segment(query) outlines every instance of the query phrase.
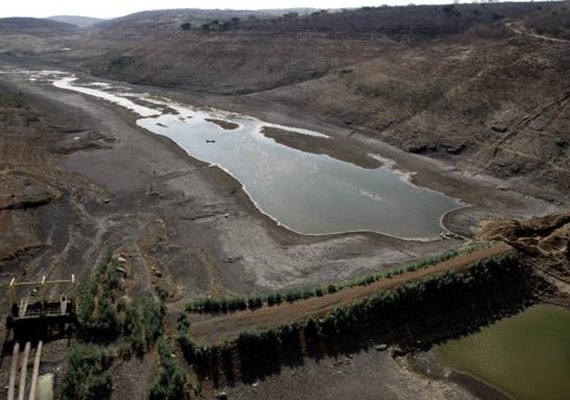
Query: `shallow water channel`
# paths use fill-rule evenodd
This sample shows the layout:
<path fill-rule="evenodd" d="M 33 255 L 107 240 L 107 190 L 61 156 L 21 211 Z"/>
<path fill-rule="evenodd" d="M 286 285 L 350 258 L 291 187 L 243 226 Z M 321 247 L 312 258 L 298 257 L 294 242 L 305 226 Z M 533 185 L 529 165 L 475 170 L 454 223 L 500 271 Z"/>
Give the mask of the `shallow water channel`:
<path fill-rule="evenodd" d="M 443 361 L 451 367 L 470 374 L 503 391 L 517 400 L 570 400 L 570 312 L 562 308 L 548 305 L 539 305 L 530 308 L 515 316 L 502 320 L 491 326 L 484 328 L 479 332 L 464 338 L 453 340 L 441 346 L 437 350 Z"/>
<path fill-rule="evenodd" d="M 211 109 L 199 109 L 163 98 L 141 93 L 103 83 L 80 83 L 72 75 L 59 76 L 52 82 L 57 87 L 101 98 L 126 108 L 139 115 L 138 125 L 156 134 L 168 137 L 195 158 L 223 169 L 239 181 L 252 200 L 261 211 L 289 229 L 304 234 L 325 234 L 355 231 L 371 231 L 403 238 L 432 238 L 442 231 L 441 218 L 446 212 L 461 206 L 460 202 L 435 191 L 409 183 L 409 176 L 387 165 L 376 169 L 367 169 L 323 155 L 307 153 L 278 143 L 261 132 L 263 127 L 272 127 L 311 136 L 328 137 L 320 133 L 308 130 L 271 124 L 252 117 Z M 206 119 L 214 119 L 235 124 L 230 130 Z"/>

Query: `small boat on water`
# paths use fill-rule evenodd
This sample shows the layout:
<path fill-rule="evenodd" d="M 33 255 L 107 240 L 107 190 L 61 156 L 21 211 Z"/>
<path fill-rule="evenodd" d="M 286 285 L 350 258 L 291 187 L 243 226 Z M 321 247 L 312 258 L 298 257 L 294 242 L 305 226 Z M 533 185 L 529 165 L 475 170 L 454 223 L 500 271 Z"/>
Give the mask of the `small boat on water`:
<path fill-rule="evenodd" d="M 206 143 L 214 143 L 217 141 L 213 140 L 206 140 Z"/>

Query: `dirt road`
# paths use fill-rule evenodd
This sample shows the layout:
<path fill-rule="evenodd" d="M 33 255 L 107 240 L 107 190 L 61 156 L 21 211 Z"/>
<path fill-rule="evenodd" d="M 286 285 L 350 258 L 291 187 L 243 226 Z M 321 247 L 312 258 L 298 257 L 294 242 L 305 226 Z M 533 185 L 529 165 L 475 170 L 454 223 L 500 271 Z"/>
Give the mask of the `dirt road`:
<path fill-rule="evenodd" d="M 509 22 L 504 25 L 508 28 L 513 32 L 520 35 L 531 37 L 542 40 L 559 43 L 563 43 L 570 44 L 570 40 L 569 40 L 542 35 L 530 32 L 524 28 L 522 24 L 516 24 Z"/>
<path fill-rule="evenodd" d="M 364 299 L 377 291 L 391 289 L 399 285 L 449 271 L 460 271 L 472 265 L 478 261 L 509 252 L 513 249 L 504 243 L 500 243 L 488 248 L 480 250 L 422 269 L 383 279 L 366 286 L 358 286 L 347 288 L 335 293 L 298 302 L 271 307 L 264 307 L 254 311 L 247 310 L 218 316 L 204 320 L 194 321 L 191 326 L 191 335 L 200 342 L 218 342 L 225 338 L 235 337 L 240 331 L 248 329 L 261 329 L 280 325 L 284 323 L 296 320 L 302 320 L 309 316 L 322 316 L 336 307 L 344 306 L 352 302 Z"/>

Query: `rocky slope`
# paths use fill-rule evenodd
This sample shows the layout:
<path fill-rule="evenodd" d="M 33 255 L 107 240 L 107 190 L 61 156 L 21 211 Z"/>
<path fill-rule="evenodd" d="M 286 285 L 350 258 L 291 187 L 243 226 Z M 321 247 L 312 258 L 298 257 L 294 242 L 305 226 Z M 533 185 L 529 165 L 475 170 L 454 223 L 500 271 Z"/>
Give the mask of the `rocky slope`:
<path fill-rule="evenodd" d="M 73 25 L 56 21 L 46 19 L 28 18 L 18 18 L 6 18 L 0 19 L 0 55 L 6 55 L 19 57 L 49 53 L 58 52 L 68 48 L 80 38 L 80 34 L 77 27 Z"/>
<path fill-rule="evenodd" d="M 97 24 L 90 30 L 74 36 L 70 51 L 60 51 L 66 43 L 60 30 L 56 39 L 25 31 L 16 41 L 13 30 L 5 51 L 12 54 L 21 46 L 48 53 L 52 60 L 104 77 L 141 84 L 217 94 L 247 95 L 258 100 L 291 107 L 353 129 L 373 138 L 388 142 L 406 151 L 443 159 L 464 171 L 489 174 L 506 181 L 516 189 L 561 201 L 570 189 L 568 158 L 570 143 L 568 96 L 570 81 L 567 69 L 570 58 L 570 45 L 563 39 L 565 5 L 549 3 L 503 3 L 479 5 L 391 7 L 367 8 L 337 13 L 315 12 L 307 16 L 292 12 L 281 17 L 268 13 L 248 16 L 248 12 L 164 11 L 145 12 Z M 539 29 L 545 22 L 553 22 L 549 30 Z M 183 28 L 181 23 L 192 20 L 191 26 Z M 214 19 L 204 27 L 198 23 Z"/>
<path fill-rule="evenodd" d="M 463 169 L 491 174 L 500 178 L 544 183 L 563 192 L 570 190 L 570 179 L 568 162 L 570 137 L 568 126 L 570 114 L 569 99 L 570 80 L 566 66 L 570 57 L 570 48 L 567 44 L 520 36 L 500 29 L 497 33 L 499 37 L 486 38 L 474 31 L 450 41 L 442 41 L 385 53 L 380 57 L 317 80 L 256 95 L 268 100 L 296 105 L 364 132 L 368 135 L 393 144 L 407 151 L 445 159 Z"/>
<path fill-rule="evenodd" d="M 568 157 L 570 138 L 568 129 L 570 77 L 567 73 L 570 51 L 568 43 L 526 34 L 519 26 L 530 27 L 530 21 L 542 21 L 544 15 L 551 15 L 560 6 L 547 3 L 517 3 L 434 7 L 368 8 L 338 13 L 314 13 L 310 16 L 293 16 L 255 21 L 248 20 L 207 31 L 196 27 L 185 32 L 171 18 L 160 24 L 151 24 L 144 15 L 124 19 L 92 35 L 85 43 L 105 43 L 108 48 L 100 57 L 84 60 L 83 65 L 96 75 L 143 84 L 212 93 L 247 94 L 261 100 L 287 105 L 362 132 L 371 137 L 386 141 L 407 151 L 444 159 L 463 170 L 488 174 L 507 180 L 518 189 L 524 189 L 549 199 L 560 199 L 570 188 Z M 527 188 L 528 182 L 538 183 L 539 189 Z M 553 191 L 543 191 L 545 185 Z"/>

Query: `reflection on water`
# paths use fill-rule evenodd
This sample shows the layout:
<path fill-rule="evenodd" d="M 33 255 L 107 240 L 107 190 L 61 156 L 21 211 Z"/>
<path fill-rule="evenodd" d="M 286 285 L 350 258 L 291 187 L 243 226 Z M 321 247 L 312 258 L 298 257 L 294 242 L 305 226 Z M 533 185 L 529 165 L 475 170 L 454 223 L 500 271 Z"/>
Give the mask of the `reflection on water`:
<path fill-rule="evenodd" d="M 449 342 L 441 346 L 438 351 L 444 361 L 451 367 L 468 373 L 502 390 L 518 400 L 570 400 L 570 312 L 558 307 L 547 305 L 533 306 L 521 314 L 503 320 L 470 336 Z"/>
<path fill-rule="evenodd" d="M 142 117 L 137 123 L 148 130 L 171 139 L 195 158 L 221 167 L 242 183 L 249 196 L 260 209 L 279 223 L 295 231 L 305 234 L 322 234 L 352 231 L 372 231 L 407 238 L 420 238 L 435 237 L 441 230 L 440 219 L 444 213 L 459 206 L 459 202 L 440 193 L 411 184 L 403 174 L 388 167 L 369 170 L 323 155 L 309 154 L 278 143 L 260 133 L 262 127 L 271 126 L 307 135 L 328 137 L 318 132 L 267 123 L 251 117 L 209 109 L 198 109 L 162 98 L 122 91 L 109 85 L 77 83 L 75 78 L 67 76 L 53 81 L 56 87 L 72 90 L 105 99 L 133 111 Z M 205 119 L 215 119 L 238 124 L 238 129 L 227 130 Z"/>

